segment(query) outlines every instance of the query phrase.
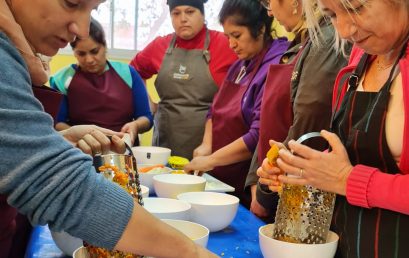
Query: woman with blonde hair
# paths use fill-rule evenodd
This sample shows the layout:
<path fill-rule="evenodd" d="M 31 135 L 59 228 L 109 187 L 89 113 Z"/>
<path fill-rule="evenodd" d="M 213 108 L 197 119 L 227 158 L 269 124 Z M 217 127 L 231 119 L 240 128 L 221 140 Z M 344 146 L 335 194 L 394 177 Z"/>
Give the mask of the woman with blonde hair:
<path fill-rule="evenodd" d="M 265 160 L 259 174 L 264 178 L 262 182 L 268 184 L 271 190 L 277 190 L 277 186 L 282 183 L 309 185 L 338 194 L 333 218 L 332 229 L 340 235 L 340 240 L 337 257 L 399 258 L 408 256 L 409 246 L 404 242 L 409 236 L 409 143 L 408 109 L 409 97 L 408 77 L 409 65 L 408 55 L 409 21 L 409 0 L 376 0 L 370 1 L 318 0 L 319 5 L 324 15 L 332 21 L 340 38 L 353 42 L 354 46 L 348 66 L 339 73 L 335 84 L 333 98 L 333 116 L 331 129 L 333 133 L 322 130 L 321 134 L 329 143 L 332 149 L 328 152 L 320 152 L 292 141 L 288 145 L 297 155 L 281 150 L 277 166 L 290 175 L 302 175 L 301 179 L 282 175 L 277 168 L 271 168 Z"/>
<path fill-rule="evenodd" d="M 270 66 L 269 73 L 264 92 L 261 111 L 260 133 L 256 155 L 254 155 L 252 165 L 249 171 L 246 184 L 247 190 L 251 190 L 252 198 L 251 211 L 257 215 L 269 221 L 273 220 L 278 199 L 278 195 L 270 191 L 262 185 L 257 186 L 258 178 L 256 174 L 257 169 L 261 164 L 269 148 L 269 140 L 272 139 L 287 145 L 289 140 L 295 139 L 308 132 L 329 128 L 331 113 L 331 100 L 333 85 L 338 71 L 346 65 L 347 61 L 343 55 L 334 48 L 334 27 L 324 19 L 316 7 L 313 11 L 315 25 L 319 30 L 316 36 L 317 44 L 313 44 L 309 31 L 302 5 L 304 0 L 275 0 L 265 1 L 260 1 L 267 10 L 269 15 L 274 17 L 288 32 L 294 33 L 295 37 L 286 53 L 282 58 L 280 64 Z M 315 148 L 323 148 L 322 143 L 310 141 L 309 145 Z"/>

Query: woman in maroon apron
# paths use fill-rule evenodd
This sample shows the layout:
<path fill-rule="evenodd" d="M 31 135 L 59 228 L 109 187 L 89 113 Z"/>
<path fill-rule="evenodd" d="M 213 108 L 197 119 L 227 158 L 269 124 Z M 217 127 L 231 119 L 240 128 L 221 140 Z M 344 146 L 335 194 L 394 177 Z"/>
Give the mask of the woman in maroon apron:
<path fill-rule="evenodd" d="M 298 138 L 305 133 L 329 128 L 331 113 L 331 100 L 334 81 L 340 69 L 347 64 L 347 59 L 333 47 L 334 28 L 320 16 L 315 20 L 320 24 L 321 33 L 320 46 L 313 45 L 309 37 L 301 1 L 298 5 L 291 1 L 270 1 L 266 6 L 269 15 L 274 17 L 290 32 L 295 32 L 295 37 L 291 44 L 291 48 L 284 55 L 280 64 L 270 66 L 263 97 L 260 122 L 260 134 L 257 148 L 258 153 L 254 155 L 246 182 L 246 188 L 252 192 L 252 204 L 251 211 L 269 221 L 273 222 L 279 195 L 270 191 L 265 187 L 257 186 L 258 178 L 256 171 L 264 159 L 270 147 L 269 140 L 273 140 L 287 144 L 289 140 Z M 319 149 L 324 148 L 322 141 L 311 141 L 306 144 Z"/>
<path fill-rule="evenodd" d="M 327 153 L 318 152 L 290 141 L 289 147 L 300 156 L 296 157 L 284 151 L 280 152 L 279 167 L 288 173 L 303 177 L 298 179 L 279 176 L 283 183 L 310 184 L 316 187 L 339 194 L 334 212 L 332 229 L 340 236 L 339 247 L 336 257 L 395 258 L 408 257 L 409 247 L 405 242 L 409 235 L 409 185 L 408 124 L 409 118 L 407 114 L 409 98 L 408 79 L 409 64 L 408 59 L 409 18 L 407 1 L 395 2 L 375 1 L 365 6 L 362 12 L 357 12 L 361 6 L 353 6 L 356 10 L 347 10 L 337 1 L 320 0 L 322 6 L 331 17 L 338 19 L 337 28 L 343 38 L 355 41 L 356 47 L 352 52 L 349 66 L 341 71 L 337 79 L 333 97 L 334 111 L 332 129 L 335 134 L 323 131 L 322 136 L 328 140 L 332 150 Z M 394 19 L 394 26 L 387 25 L 383 21 Z M 263 172 L 270 172 L 267 166 L 263 163 Z"/>
<path fill-rule="evenodd" d="M 283 39 L 272 40 L 269 29 L 273 20 L 265 12 L 257 0 L 251 0 L 231 1 L 224 1 L 219 17 L 225 33 L 229 39 L 230 46 L 236 53 L 240 60 L 232 65 L 224 82 L 214 100 L 206 127 L 203 143 L 198 148 L 209 148 L 213 152 L 207 156 L 197 156 L 186 167 L 186 171 L 194 170 L 207 171 L 212 170 L 210 174 L 235 188 L 234 194 L 238 196 L 243 204 L 249 206 L 249 197 L 244 195 L 244 183 L 250 163 L 251 157 L 258 139 L 259 113 L 264 83 L 269 65 L 278 63 L 283 52 L 287 49 L 288 43 Z"/>
<path fill-rule="evenodd" d="M 134 69 L 127 64 L 116 62 L 106 61 L 106 43 L 103 28 L 96 20 L 92 19 L 90 26 L 90 37 L 83 39 L 78 38 L 71 43 L 78 65 L 71 65 L 57 72 L 50 80 L 52 88 L 57 89 L 65 95 L 57 120 L 56 129 L 63 130 L 73 125 L 91 124 L 117 131 L 129 133 L 135 146 L 139 144 L 138 135 L 150 129 L 153 119 L 150 112 L 146 89 L 141 79 Z"/>

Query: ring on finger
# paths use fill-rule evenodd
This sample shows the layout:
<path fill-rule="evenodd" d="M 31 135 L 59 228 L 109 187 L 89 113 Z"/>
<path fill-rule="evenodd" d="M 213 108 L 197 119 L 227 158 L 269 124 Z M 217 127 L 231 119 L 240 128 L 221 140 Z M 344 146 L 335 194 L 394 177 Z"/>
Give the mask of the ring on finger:
<path fill-rule="evenodd" d="M 302 168 L 300 168 L 299 173 L 299 177 L 303 177 L 304 169 Z"/>

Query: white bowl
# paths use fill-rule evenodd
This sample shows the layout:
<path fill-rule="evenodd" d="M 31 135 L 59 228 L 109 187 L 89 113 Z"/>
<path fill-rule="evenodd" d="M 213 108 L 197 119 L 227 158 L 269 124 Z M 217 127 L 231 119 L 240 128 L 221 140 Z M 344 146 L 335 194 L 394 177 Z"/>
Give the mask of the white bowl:
<path fill-rule="evenodd" d="M 209 192 L 188 192 L 177 195 L 177 199 L 185 201 L 190 203 L 192 207 L 191 212 L 191 221 L 201 224 L 209 228 L 210 232 L 213 232 L 221 230 L 228 226 L 234 219 L 238 209 L 239 203 L 239 199 L 235 196 L 223 193 Z"/>
<path fill-rule="evenodd" d="M 329 233 L 327 239 L 327 243 L 321 244 L 298 244 L 281 241 L 271 238 L 274 226 L 274 224 L 269 224 L 263 226 L 259 228 L 259 238 L 260 248 L 264 257 L 267 258 L 295 258 L 293 257 L 302 258 L 333 258 L 335 254 L 337 247 L 339 238 L 337 234 L 331 231 Z"/>
<path fill-rule="evenodd" d="M 171 154 L 171 149 L 167 148 L 152 146 L 140 146 L 136 147 L 131 147 L 134 156 L 136 160 L 137 164 L 159 164 L 166 165 Z"/>
<path fill-rule="evenodd" d="M 163 174 L 161 175 L 155 175 L 153 178 L 153 183 L 155 191 L 158 197 L 171 198 L 176 198 L 178 194 L 186 192 L 191 192 L 204 191 L 206 183 L 206 179 L 202 177 L 198 176 L 183 174 Z"/>
<path fill-rule="evenodd" d="M 140 186 L 141 188 L 142 197 L 145 198 L 149 197 L 150 188 L 141 184 Z"/>
<path fill-rule="evenodd" d="M 150 194 L 154 194 L 153 178 L 155 175 L 159 175 L 157 173 L 153 173 L 147 172 L 143 173 L 139 172 L 139 176 L 140 182 L 141 184 L 146 186 L 149 188 Z M 161 169 L 163 170 L 162 174 L 168 174 L 172 172 L 172 169 L 168 167 L 165 167 Z M 137 168 L 143 168 L 145 167 L 155 165 L 153 164 L 137 164 Z"/>
<path fill-rule="evenodd" d="M 197 223 L 192 222 L 183 220 L 177 220 L 163 219 L 161 220 L 168 224 L 180 231 L 195 242 L 196 243 L 204 247 L 208 246 L 207 245 L 208 240 L 209 236 L 209 229 L 204 226 Z"/>
<path fill-rule="evenodd" d="M 77 249 L 72 253 L 72 257 L 75 258 L 89 258 L 89 255 L 85 247 L 81 246 L 81 247 Z"/>
<path fill-rule="evenodd" d="M 82 246 L 84 242 L 80 239 L 72 236 L 66 232 L 62 231 L 62 232 L 51 231 L 51 235 L 55 243 L 60 250 L 66 255 L 71 256 L 75 250 Z"/>
<path fill-rule="evenodd" d="M 174 199 L 166 198 L 144 198 L 144 208 L 159 219 L 167 219 L 186 220 L 190 220 L 190 213 L 191 205 L 184 201 Z"/>

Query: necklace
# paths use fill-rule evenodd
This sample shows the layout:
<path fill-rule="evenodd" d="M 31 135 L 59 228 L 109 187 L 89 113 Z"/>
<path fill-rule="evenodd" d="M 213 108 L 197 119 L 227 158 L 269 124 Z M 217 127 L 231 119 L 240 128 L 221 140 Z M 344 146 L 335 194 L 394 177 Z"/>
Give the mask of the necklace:
<path fill-rule="evenodd" d="M 246 66 L 243 65 L 240 70 L 238 75 L 235 81 L 235 82 L 237 85 L 246 74 Z"/>
<path fill-rule="evenodd" d="M 394 63 L 394 62 L 387 63 L 385 64 L 381 62 L 379 58 L 377 58 L 375 64 L 376 68 L 378 71 L 382 71 L 387 69 L 391 67 Z"/>

